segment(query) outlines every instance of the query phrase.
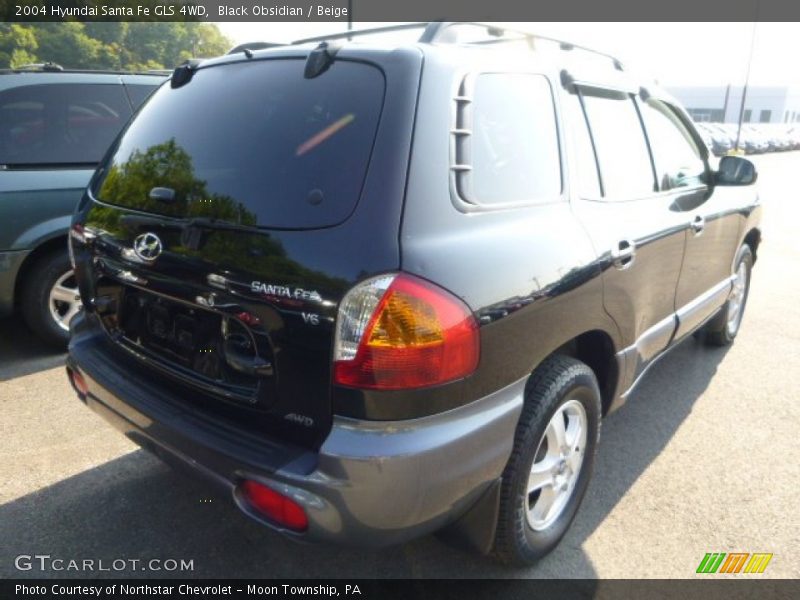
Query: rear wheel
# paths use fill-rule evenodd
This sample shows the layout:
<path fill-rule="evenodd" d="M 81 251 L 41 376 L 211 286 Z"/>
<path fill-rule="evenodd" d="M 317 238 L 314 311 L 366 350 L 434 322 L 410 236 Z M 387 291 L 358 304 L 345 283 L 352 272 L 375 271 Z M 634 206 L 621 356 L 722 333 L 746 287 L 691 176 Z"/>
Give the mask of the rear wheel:
<path fill-rule="evenodd" d="M 568 357 L 556 356 L 549 359 L 534 372 L 526 390 L 525 405 L 516 431 L 514 448 L 502 478 L 500 508 L 494 547 L 494 555 L 507 564 L 530 565 L 551 551 L 565 534 L 577 511 L 592 473 L 600 426 L 601 402 L 597 381 L 591 369 L 583 363 Z"/>
<path fill-rule="evenodd" d="M 63 348 L 67 343 L 69 336 L 69 323 L 81 308 L 80 299 L 76 281 L 69 260 L 68 255 L 65 251 L 51 253 L 39 259 L 26 273 L 26 279 L 22 282 L 21 305 L 23 315 L 29 327 L 43 340 L 52 345 Z"/>
<path fill-rule="evenodd" d="M 753 255 L 749 245 L 743 245 L 738 253 L 733 275 L 733 284 L 729 298 L 717 316 L 707 323 L 700 333 L 700 337 L 709 345 L 724 346 L 731 344 L 734 340 L 739 330 L 743 316 L 749 292 L 751 270 L 753 263 Z"/>

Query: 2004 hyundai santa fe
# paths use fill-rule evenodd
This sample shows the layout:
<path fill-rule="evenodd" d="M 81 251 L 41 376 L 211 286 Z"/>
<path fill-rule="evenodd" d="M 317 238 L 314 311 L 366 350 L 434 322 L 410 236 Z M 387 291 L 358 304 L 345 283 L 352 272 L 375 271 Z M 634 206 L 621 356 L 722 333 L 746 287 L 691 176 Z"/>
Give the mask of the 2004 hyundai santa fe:
<path fill-rule="evenodd" d="M 175 459 L 229 489 L 240 510 L 269 526 L 297 538 L 372 546 L 394 544 L 440 529 L 509 563 L 529 564 L 553 549 L 574 518 L 592 473 L 601 417 L 623 402 L 650 363 L 695 330 L 709 344 L 730 344 L 739 330 L 760 237 L 755 168 L 746 159 L 725 156 L 713 170 L 705 147 L 685 111 L 658 88 L 635 81 L 613 58 L 563 43 L 477 24 L 431 23 L 417 43 L 395 46 L 337 41 L 337 36 L 183 65 L 155 95 L 116 141 L 78 206 L 71 230 L 71 248 L 85 310 L 73 322 L 67 372 L 80 398 L 133 440 L 168 460 Z"/>

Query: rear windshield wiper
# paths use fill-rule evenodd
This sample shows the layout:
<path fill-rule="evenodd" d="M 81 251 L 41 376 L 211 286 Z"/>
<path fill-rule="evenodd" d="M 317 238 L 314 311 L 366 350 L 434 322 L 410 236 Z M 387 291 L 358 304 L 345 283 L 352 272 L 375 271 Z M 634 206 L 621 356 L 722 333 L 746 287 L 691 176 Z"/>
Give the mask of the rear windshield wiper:
<path fill-rule="evenodd" d="M 143 215 L 125 215 L 120 218 L 120 224 L 129 228 L 154 227 L 181 231 L 181 243 L 190 249 L 199 250 L 203 245 L 209 231 L 231 231 L 247 233 L 263 233 L 258 227 L 233 223 L 207 217 L 194 217 L 182 219 L 167 219 L 162 217 Z"/>
<path fill-rule="evenodd" d="M 37 163 L 10 163 L 0 164 L 0 170 L 17 170 L 21 171 L 26 170 L 40 170 L 44 169 L 57 170 L 75 169 L 86 170 L 93 170 L 97 168 L 97 162 L 52 163 L 48 162 Z"/>
<path fill-rule="evenodd" d="M 169 219 L 162 217 L 142 215 L 134 214 L 129 215 L 124 215 L 120 217 L 120 224 L 124 227 L 128 228 L 151 227 L 158 227 L 164 229 L 182 229 L 185 224 L 180 220 Z"/>
<path fill-rule="evenodd" d="M 192 217 L 180 219 L 174 219 L 162 216 L 154 216 L 134 214 L 120 216 L 120 224 L 126 227 L 132 228 L 149 226 L 152 227 L 159 227 L 163 229 L 185 229 L 189 228 L 211 230 L 225 230 L 257 233 L 262 232 L 258 227 L 233 223 L 229 221 L 221 220 L 208 217 Z"/>
<path fill-rule="evenodd" d="M 255 226 L 233 223 L 229 221 L 216 219 L 208 217 L 194 217 L 183 220 L 183 228 L 191 228 L 215 230 L 223 230 L 244 232 L 257 233 L 262 232 L 259 228 Z"/>

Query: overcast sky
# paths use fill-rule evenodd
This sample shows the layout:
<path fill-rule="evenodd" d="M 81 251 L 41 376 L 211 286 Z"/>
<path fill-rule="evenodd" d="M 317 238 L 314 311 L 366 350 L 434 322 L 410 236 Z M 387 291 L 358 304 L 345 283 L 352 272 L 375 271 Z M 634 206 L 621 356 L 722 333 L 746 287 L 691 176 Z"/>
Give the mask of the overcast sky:
<path fill-rule="evenodd" d="M 528 29 L 605 51 L 615 55 L 632 69 L 656 79 L 663 85 L 695 85 L 740 84 L 744 82 L 750 45 L 754 29 L 754 23 L 530 23 L 522 24 Z M 800 85 L 800 23 L 758 23 L 755 27 L 755 41 L 750 82 L 757 85 Z M 218 23 L 220 30 L 237 44 L 248 41 L 286 41 L 347 29 L 344 23 L 249 23 Z M 354 28 L 388 25 L 377 23 L 355 23 Z"/>

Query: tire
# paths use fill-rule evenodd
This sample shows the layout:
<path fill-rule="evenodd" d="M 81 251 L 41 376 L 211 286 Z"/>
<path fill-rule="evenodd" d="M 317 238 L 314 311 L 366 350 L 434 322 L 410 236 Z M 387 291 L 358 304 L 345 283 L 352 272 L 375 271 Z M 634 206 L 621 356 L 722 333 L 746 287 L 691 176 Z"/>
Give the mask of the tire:
<path fill-rule="evenodd" d="M 558 544 L 570 525 L 585 494 L 593 469 L 600 428 L 601 399 L 595 374 L 587 365 L 570 357 L 555 356 L 548 359 L 534 371 L 526 387 L 524 407 L 516 431 L 513 450 L 502 477 L 500 503 L 493 555 L 503 563 L 520 566 L 528 566 L 545 556 Z M 565 424 L 565 437 L 571 448 L 584 443 L 577 453 L 570 453 L 567 459 L 558 458 L 559 453 L 549 440 L 558 439 L 551 427 L 551 419 L 553 424 Z M 582 420 L 585 439 L 573 427 Z M 539 489 L 529 493 L 529 479 L 536 482 Z M 539 477 L 532 477 L 535 458 Z M 551 482 L 542 484 L 547 478 Z"/>
<path fill-rule="evenodd" d="M 732 344 L 740 328 L 749 293 L 750 279 L 753 263 L 753 255 L 749 246 L 745 244 L 740 249 L 736 259 L 733 273 L 735 277 L 733 290 L 730 297 L 717 315 L 713 318 L 701 329 L 698 337 L 708 345 L 715 346 L 726 346 Z"/>
<path fill-rule="evenodd" d="M 20 299 L 23 316 L 30 329 L 42 340 L 50 345 L 64 350 L 69 339 L 68 322 L 80 308 L 80 302 L 77 298 L 77 290 L 67 252 L 65 250 L 48 254 L 38 259 L 25 274 L 25 278 L 22 282 Z"/>

